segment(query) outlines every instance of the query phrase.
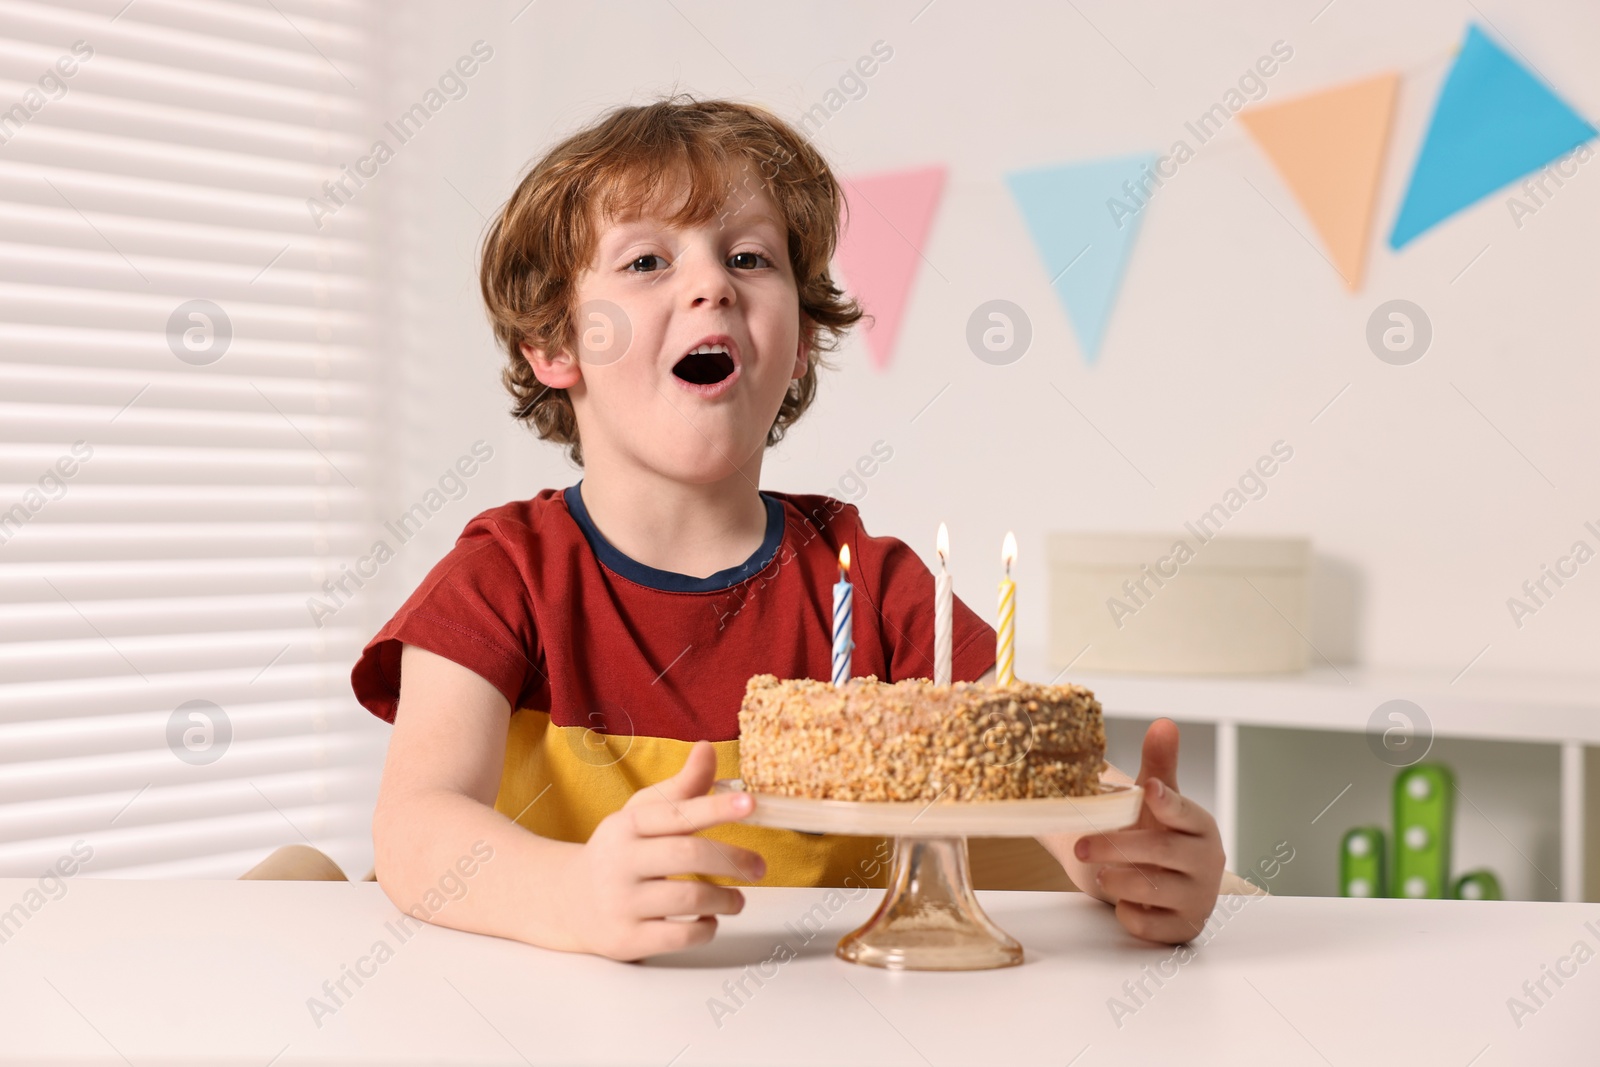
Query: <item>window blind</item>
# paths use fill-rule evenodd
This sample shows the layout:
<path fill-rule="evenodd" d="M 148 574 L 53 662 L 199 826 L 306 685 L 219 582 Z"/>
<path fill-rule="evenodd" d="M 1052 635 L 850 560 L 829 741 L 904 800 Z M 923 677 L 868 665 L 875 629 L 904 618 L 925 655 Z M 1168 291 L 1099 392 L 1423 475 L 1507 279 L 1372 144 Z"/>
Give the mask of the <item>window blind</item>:
<path fill-rule="evenodd" d="M 307 840 L 359 877 L 371 863 L 370 820 L 385 732 L 351 697 L 347 675 L 371 621 L 351 608 L 315 623 L 306 602 L 371 542 L 374 409 L 369 208 L 353 197 L 315 219 L 306 204 L 372 141 L 367 0 L 277 0 L 261 5 L 212 0 L 0 0 L 0 876 L 35 876 L 82 841 L 92 851 L 84 875 L 234 878 L 279 845 Z"/>

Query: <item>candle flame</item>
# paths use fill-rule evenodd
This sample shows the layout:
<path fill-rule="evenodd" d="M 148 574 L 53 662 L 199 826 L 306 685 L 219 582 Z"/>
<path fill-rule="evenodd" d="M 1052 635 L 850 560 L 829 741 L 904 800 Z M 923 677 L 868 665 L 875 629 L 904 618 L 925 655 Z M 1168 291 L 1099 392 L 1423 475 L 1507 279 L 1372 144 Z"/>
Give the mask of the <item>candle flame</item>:
<path fill-rule="evenodd" d="M 937 552 L 942 564 L 947 561 L 950 554 L 948 530 L 946 524 L 941 522 L 938 529 L 937 538 Z"/>
<path fill-rule="evenodd" d="M 841 547 L 839 558 L 839 562 L 841 571 L 848 572 L 850 565 L 850 553 L 848 544 Z"/>
<path fill-rule="evenodd" d="M 1004 565 L 1008 573 L 1016 561 L 1018 552 L 1016 539 L 1013 532 L 1008 531 L 1004 539 L 1002 555 Z"/>

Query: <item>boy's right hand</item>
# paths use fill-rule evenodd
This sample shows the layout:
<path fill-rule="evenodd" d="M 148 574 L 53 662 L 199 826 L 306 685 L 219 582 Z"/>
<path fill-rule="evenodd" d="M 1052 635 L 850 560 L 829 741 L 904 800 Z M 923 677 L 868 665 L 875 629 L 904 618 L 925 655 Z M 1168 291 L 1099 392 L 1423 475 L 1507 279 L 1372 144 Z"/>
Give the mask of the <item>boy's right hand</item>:
<path fill-rule="evenodd" d="M 565 870 L 564 896 L 567 925 L 581 950 L 628 962 L 705 943 L 715 935 L 718 914 L 738 914 L 745 902 L 738 888 L 666 876 L 690 874 L 719 875 L 755 882 L 765 874 L 765 860 L 753 851 L 695 835 L 695 831 L 744 818 L 755 803 L 748 793 L 708 795 L 715 773 L 715 751 L 708 741 L 695 742 L 680 772 L 662 783 L 638 790 L 620 810 L 604 818 Z M 666 916 L 699 916 L 692 921 L 668 920 Z"/>

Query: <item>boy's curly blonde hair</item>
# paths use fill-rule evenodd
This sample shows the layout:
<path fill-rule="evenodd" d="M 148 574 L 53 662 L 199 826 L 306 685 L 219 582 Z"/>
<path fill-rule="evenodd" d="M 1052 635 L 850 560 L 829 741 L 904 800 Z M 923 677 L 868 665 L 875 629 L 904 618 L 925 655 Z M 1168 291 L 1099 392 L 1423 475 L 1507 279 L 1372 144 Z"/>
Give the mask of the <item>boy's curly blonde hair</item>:
<path fill-rule="evenodd" d="M 481 255 L 480 284 L 496 336 L 510 356 L 501 378 L 514 400 L 511 414 L 534 428 L 540 438 L 566 445 L 573 462 L 583 464 L 574 408 L 565 390 L 548 388 L 538 381 L 520 345 L 557 352 L 575 345 L 576 278 L 592 262 L 600 222 L 663 207 L 687 185 L 687 197 L 666 221 L 677 226 L 699 225 L 730 211 L 761 188 L 770 195 L 787 227 L 789 253 L 810 360 L 804 376 L 792 382 L 766 438 L 768 446 L 777 443 L 815 398 L 820 352 L 835 350 L 842 335 L 863 316 L 860 306 L 833 283 L 828 269 L 839 237 L 844 202 L 840 186 L 824 159 L 791 125 L 761 107 L 722 100 L 703 101 L 680 95 L 643 106 L 617 108 L 554 147 L 533 166 L 489 226 Z"/>

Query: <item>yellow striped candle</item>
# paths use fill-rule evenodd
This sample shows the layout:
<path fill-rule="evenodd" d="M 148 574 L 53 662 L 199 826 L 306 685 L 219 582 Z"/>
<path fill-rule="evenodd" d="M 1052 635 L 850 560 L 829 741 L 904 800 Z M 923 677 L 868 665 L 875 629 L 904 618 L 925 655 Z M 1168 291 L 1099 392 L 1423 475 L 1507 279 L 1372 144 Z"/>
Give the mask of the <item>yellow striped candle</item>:
<path fill-rule="evenodd" d="M 1014 533 L 1008 531 L 1003 546 L 1003 559 L 1005 574 L 999 585 L 999 624 L 997 632 L 996 682 L 1000 685 L 1011 685 L 1015 683 L 1014 647 L 1015 641 L 1015 583 L 1010 576 L 1011 568 L 1017 558 L 1017 546 Z"/>

